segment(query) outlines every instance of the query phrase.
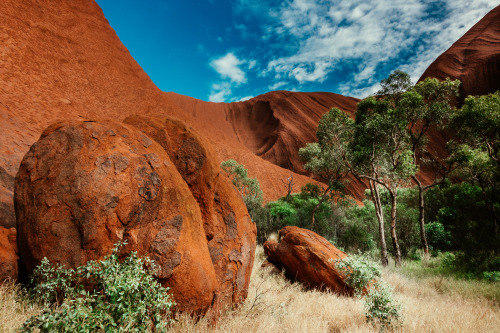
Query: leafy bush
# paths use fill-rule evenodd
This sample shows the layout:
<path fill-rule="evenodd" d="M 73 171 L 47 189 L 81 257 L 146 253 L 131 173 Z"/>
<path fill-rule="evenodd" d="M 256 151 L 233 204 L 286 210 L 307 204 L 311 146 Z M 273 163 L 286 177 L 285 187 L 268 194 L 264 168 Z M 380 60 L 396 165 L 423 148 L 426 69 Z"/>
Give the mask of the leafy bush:
<path fill-rule="evenodd" d="M 400 311 L 402 307 L 394 301 L 391 287 L 379 280 L 381 276 L 380 266 L 364 255 L 352 255 L 342 260 L 336 260 L 336 267 L 344 274 L 346 284 L 354 289 L 355 296 L 361 297 L 364 293 L 364 298 L 365 315 L 368 321 L 380 326 L 380 330 L 382 331 L 389 327 L 397 325 L 401 319 Z"/>
<path fill-rule="evenodd" d="M 255 178 L 249 178 L 247 169 L 243 165 L 238 163 L 235 160 L 231 159 L 221 163 L 221 168 L 231 176 L 233 185 L 239 190 L 243 197 L 243 199 L 250 213 L 253 208 L 261 206 L 263 201 L 263 193 L 260 187 L 259 181 Z"/>
<path fill-rule="evenodd" d="M 427 241 L 431 250 L 435 251 L 440 250 L 446 250 L 450 248 L 451 244 L 451 233 L 448 231 L 446 231 L 443 224 L 439 222 L 432 222 L 425 225 L 425 229 L 427 237 Z"/>
<path fill-rule="evenodd" d="M 166 288 L 162 287 L 151 275 L 155 268 L 153 261 L 148 258 L 139 258 L 136 252 L 132 252 L 121 262 L 118 257 L 119 248 L 124 244 L 117 243 L 111 254 L 100 261 L 89 261 L 84 265 L 74 269 L 66 269 L 60 266 L 53 267 L 45 257 L 41 263 L 34 271 L 32 278 L 33 288 L 30 293 L 32 297 L 43 304 L 44 308 L 42 313 L 27 320 L 20 331 L 30 332 L 34 329 L 38 329 L 42 332 L 93 332 L 97 331 L 116 332 L 166 332 L 169 321 L 170 310 L 174 303 Z"/>
<path fill-rule="evenodd" d="M 450 245 L 444 248 L 456 251 L 464 251 L 475 256 L 482 256 L 481 252 L 493 252 L 500 253 L 500 235 L 495 235 L 491 216 L 489 212 L 480 187 L 465 182 L 458 184 L 454 184 L 446 183 L 442 186 L 431 188 L 426 195 L 426 219 L 429 221 L 435 221 L 442 224 L 445 231 L 449 231 L 450 235 L 449 239 Z M 491 195 L 500 195 L 500 193 L 492 193 Z"/>
<path fill-rule="evenodd" d="M 368 321 L 380 325 L 382 331 L 386 328 L 398 325 L 401 320 L 400 310 L 401 312 L 401 306 L 395 303 L 391 287 L 386 284 L 381 282 L 378 282 L 369 289 L 365 297 L 365 315 Z"/>
<path fill-rule="evenodd" d="M 345 283 L 349 286 L 353 288 L 356 296 L 361 296 L 371 282 L 373 282 L 381 277 L 380 266 L 364 255 L 359 254 L 357 255 L 351 255 L 342 260 L 336 260 L 336 267 L 341 271 L 345 278 Z"/>
<path fill-rule="evenodd" d="M 263 193 L 260 187 L 259 181 L 255 178 L 249 178 L 247 169 L 243 165 L 232 159 L 221 162 L 221 168 L 231 177 L 233 185 L 238 189 L 247 208 L 249 214 L 252 220 L 257 225 L 258 241 L 261 242 L 265 240 L 268 234 L 267 230 L 271 229 L 270 224 L 269 216 L 266 208 L 262 206 L 263 204 Z"/>
<path fill-rule="evenodd" d="M 495 271 L 489 272 L 485 271 L 484 273 L 483 271 L 483 278 L 486 280 L 493 282 L 500 282 L 500 271 Z"/>
<path fill-rule="evenodd" d="M 441 266 L 445 268 L 451 269 L 455 268 L 456 258 L 454 254 L 450 252 L 444 252 L 441 258 Z"/>
<path fill-rule="evenodd" d="M 335 206 L 331 200 L 322 200 L 317 196 L 320 191 L 314 188 L 320 188 L 315 185 L 309 184 L 301 188 L 301 193 L 295 194 L 285 197 L 273 202 L 269 202 L 266 206 L 269 212 L 269 218 L 276 231 L 283 227 L 292 225 L 307 229 L 311 229 L 311 223 L 313 211 L 315 218 L 315 222 L 312 228 L 313 231 L 328 239 L 334 238 L 335 234 L 335 223 L 338 218 L 333 209 Z"/>

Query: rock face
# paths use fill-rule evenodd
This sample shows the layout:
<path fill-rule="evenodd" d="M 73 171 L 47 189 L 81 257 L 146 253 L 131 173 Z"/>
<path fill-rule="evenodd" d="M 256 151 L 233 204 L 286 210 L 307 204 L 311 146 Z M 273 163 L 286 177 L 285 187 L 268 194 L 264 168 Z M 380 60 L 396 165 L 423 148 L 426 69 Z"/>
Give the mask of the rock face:
<path fill-rule="evenodd" d="M 258 175 L 266 200 L 274 200 L 286 193 L 280 182 L 290 176 L 291 171 L 282 168 L 254 154 L 253 150 L 249 149 L 245 137 L 237 138 L 243 132 L 253 135 L 247 130 L 238 129 L 238 136 L 233 128 L 233 119 L 251 118 L 252 102 L 229 104 L 204 102 L 187 97 L 160 91 L 133 58 L 110 26 L 98 4 L 92 0 L 23 0 L 1 0 L 0 5 L 0 45 L 4 45 L 0 59 L 0 99 L 0 164 L 10 175 L 15 176 L 23 157 L 45 128 L 55 122 L 60 121 L 108 118 L 120 121 L 137 113 L 160 116 L 174 116 L 192 127 L 216 147 L 217 164 L 231 157 L 246 165 L 252 177 Z M 313 103 L 309 98 L 303 109 L 299 100 L 293 102 L 295 113 L 310 114 L 322 114 L 332 106 L 329 102 Z M 0 183 L 0 203 L 4 201 L 11 207 L 5 211 L 13 218 L 12 191 L 6 190 Z M 248 115 L 229 116 L 228 106 L 235 107 L 242 106 Z M 295 174 L 296 189 L 313 180 L 309 177 Z M 288 93 L 270 104 L 273 109 L 276 104 L 286 103 L 288 94 L 294 99 L 294 93 Z M 283 158 L 295 149 L 288 144 L 288 150 L 275 151 L 282 159 L 280 163 L 284 166 Z M 286 117 L 286 107 L 279 111 L 270 110 L 276 118 Z M 342 97 L 334 94 L 324 93 L 328 100 L 331 96 Z M 254 117 L 253 127 L 258 123 L 258 118 Z"/>
<path fill-rule="evenodd" d="M 15 227 L 16 223 L 16 219 L 13 204 L 14 178 L 13 176 L 8 173 L 5 169 L 0 166 L 0 227 L 9 228 Z"/>
<path fill-rule="evenodd" d="M 176 115 L 214 143 L 216 154 L 223 160 L 234 159 L 246 166 L 251 177 L 258 177 L 264 193 L 265 200 L 275 200 L 287 193 L 282 183 L 293 173 L 296 186 L 293 191 L 299 192 L 301 186 L 313 181 L 304 169 L 298 155 L 299 148 L 304 147 L 307 143 L 316 141 L 316 131 L 319 120 L 331 107 L 338 107 L 353 116 L 358 99 L 325 92 L 306 93 L 282 91 L 274 91 L 253 98 L 244 102 L 222 103 L 205 102 L 173 93 L 166 93 L 171 102 L 184 110 L 185 115 Z M 363 199 L 365 185 L 352 178 L 348 189 L 349 193 Z"/>
<path fill-rule="evenodd" d="M 298 148 L 314 140 L 318 119 L 333 106 L 353 114 L 357 99 L 325 92 L 319 93 L 300 93 L 281 91 L 261 95 L 244 102 L 226 103 L 209 103 L 185 96 L 160 91 L 131 56 L 107 21 L 97 3 L 91 0 L 61 0 L 56 2 L 49 0 L 1 0 L 0 5 L 0 44 L 4 46 L 0 60 L 0 80 L 3 84 L 0 91 L 0 166 L 8 175 L 15 175 L 23 157 L 47 126 L 57 121 L 109 118 L 120 121 L 136 113 L 160 116 L 174 116 L 191 126 L 215 147 L 217 163 L 232 158 L 245 165 L 251 177 L 258 177 L 267 201 L 277 199 L 287 193 L 282 183 L 293 173 L 296 191 L 312 179 L 304 173 L 296 152 Z M 429 68 L 423 76 L 451 77 L 463 80 L 465 93 L 483 93 L 499 89 L 498 76 L 498 12 L 498 8 L 489 14 Z M 12 191 L 0 181 L 0 225 L 11 227 L 14 223 Z M 366 185 L 351 180 L 347 191 L 362 200 Z M 444 147 L 444 138 L 430 138 L 436 147 Z M 432 180 L 433 172 L 428 171 L 428 178 Z"/>
<path fill-rule="evenodd" d="M 0 284 L 8 280 L 17 281 L 18 277 L 18 254 L 16 240 L 16 228 L 11 228 L 7 229 L 0 226 Z"/>
<path fill-rule="evenodd" d="M 327 289 L 344 294 L 352 295 L 353 290 L 345 284 L 342 276 L 335 267 L 334 260 L 343 259 L 348 255 L 338 249 L 324 238 L 309 230 L 291 226 L 283 227 L 279 232 L 280 243 L 273 241 L 267 241 L 264 245 L 264 250 L 268 261 L 280 269 L 284 269 L 287 277 L 293 281 L 299 281 L 310 288 Z"/>
<path fill-rule="evenodd" d="M 461 98 L 460 102 L 469 95 L 482 95 L 495 92 L 500 89 L 500 5 L 491 11 L 446 51 L 435 60 L 424 73 L 420 79 L 422 80 L 428 77 L 459 79 L 462 83 L 461 90 Z"/>
<path fill-rule="evenodd" d="M 166 150 L 172 161 L 183 178 L 200 207 L 208 248 L 220 286 L 220 297 L 222 307 L 227 306 L 245 299 L 247 295 L 254 258 L 256 242 L 256 227 L 249 216 L 240 194 L 236 192 L 229 180 L 221 173 L 215 154 L 210 145 L 191 129 L 181 122 L 171 118 L 132 116 L 125 119 L 124 122 L 138 128 L 161 145 Z"/>
<path fill-rule="evenodd" d="M 180 310 L 201 314 L 218 306 L 219 286 L 208 248 L 199 207 L 191 192 L 164 149 L 157 143 L 134 127 L 111 121 L 96 122 L 86 121 L 54 124 L 44 131 L 40 139 L 29 150 L 22 162 L 15 181 L 15 206 L 17 218 L 18 242 L 21 264 L 29 275 L 44 256 L 53 262 L 74 268 L 89 260 L 98 259 L 109 253 L 116 242 L 125 240 L 129 243 L 122 251 L 137 251 L 139 255 L 147 255 L 156 261 L 160 268 L 156 275 L 162 284 L 170 287 Z"/>

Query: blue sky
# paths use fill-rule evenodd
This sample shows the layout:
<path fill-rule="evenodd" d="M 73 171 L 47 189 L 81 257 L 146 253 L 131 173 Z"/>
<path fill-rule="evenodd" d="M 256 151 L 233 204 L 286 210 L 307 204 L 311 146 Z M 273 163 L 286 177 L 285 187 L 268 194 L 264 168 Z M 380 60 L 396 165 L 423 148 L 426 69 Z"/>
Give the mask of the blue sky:
<path fill-rule="evenodd" d="M 433 60 L 448 48 L 489 11 L 500 4 L 498 0 L 305 0 L 278 1 L 274 0 L 175 0 L 163 1 L 143 0 L 97 0 L 109 22 L 131 54 L 161 90 L 172 91 L 207 101 L 228 102 L 243 100 L 273 90 L 310 91 L 325 91 L 363 98 L 378 90 L 378 82 L 395 69 L 405 70 L 416 81 Z"/>

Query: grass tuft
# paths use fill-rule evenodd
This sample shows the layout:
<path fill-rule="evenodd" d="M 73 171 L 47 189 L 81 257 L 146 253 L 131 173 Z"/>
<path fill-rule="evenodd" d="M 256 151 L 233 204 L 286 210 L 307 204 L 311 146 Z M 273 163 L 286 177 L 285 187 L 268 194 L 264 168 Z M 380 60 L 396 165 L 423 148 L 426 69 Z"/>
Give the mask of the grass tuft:
<path fill-rule="evenodd" d="M 207 319 L 202 319 L 197 322 L 187 315 L 179 315 L 176 322 L 169 328 L 173 332 L 183 333 L 200 332 L 363 332 L 375 332 L 379 330 L 367 322 L 363 312 L 363 303 L 360 299 L 341 296 L 331 293 L 306 290 L 299 285 L 288 282 L 282 275 L 273 273 L 269 268 L 260 268 L 264 259 L 263 248 L 258 246 L 248 298 L 240 307 L 223 312 L 216 327 Z M 469 281 L 433 274 L 429 271 L 421 272 L 416 263 L 408 263 L 399 268 L 384 269 L 381 277 L 394 288 L 394 297 L 402 306 L 403 323 L 396 332 L 498 332 L 500 325 L 500 307 L 498 301 L 499 284 L 475 280 Z M 23 293 L 18 286 L 10 283 L 0 287 L 0 332 L 12 332 L 31 316 L 41 310 L 26 301 Z"/>

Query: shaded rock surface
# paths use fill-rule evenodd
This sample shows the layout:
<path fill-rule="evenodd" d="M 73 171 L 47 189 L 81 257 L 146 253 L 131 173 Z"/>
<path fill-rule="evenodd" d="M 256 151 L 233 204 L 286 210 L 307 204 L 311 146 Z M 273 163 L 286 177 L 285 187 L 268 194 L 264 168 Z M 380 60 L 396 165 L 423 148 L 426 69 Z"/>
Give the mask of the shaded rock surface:
<path fill-rule="evenodd" d="M 165 151 L 159 144 L 134 127 L 112 121 L 92 122 L 94 121 L 57 123 L 47 128 L 23 159 L 15 181 L 15 205 L 17 217 L 18 242 L 21 264 L 28 275 L 45 256 L 52 262 L 73 268 L 89 260 L 99 259 L 110 253 L 115 242 L 127 240 L 128 244 L 122 252 L 137 251 L 139 255 L 148 255 L 160 266 L 156 276 L 163 285 L 170 287 L 180 310 L 201 314 L 218 306 L 219 285 L 206 241 L 200 209 L 190 190 Z"/>
<path fill-rule="evenodd" d="M 0 166 L 0 227 L 10 228 L 15 227 L 16 223 L 15 213 L 13 203 L 14 180 L 14 176 L 8 173 L 5 169 Z"/>
<path fill-rule="evenodd" d="M 167 152 L 175 166 L 189 187 L 200 208 L 209 252 L 212 260 L 220 287 L 221 306 L 229 306 L 246 298 L 254 259 L 256 242 L 256 226 L 251 220 L 239 193 L 235 190 L 230 181 L 220 172 L 220 168 L 212 148 L 202 137 L 178 120 L 166 117 L 156 117 L 130 116 L 123 121 L 138 128 L 161 145 Z"/>
<path fill-rule="evenodd" d="M 0 284 L 3 282 L 8 280 L 17 281 L 18 277 L 18 253 L 16 241 L 16 228 L 10 228 L 8 229 L 0 226 Z"/>
<path fill-rule="evenodd" d="M 268 261 L 273 264 L 279 269 L 284 269 L 287 277 L 293 281 L 299 281 L 309 288 L 324 289 L 329 289 L 336 292 L 344 294 L 352 294 L 352 289 L 346 285 L 342 276 L 336 268 L 334 260 L 344 259 L 347 255 L 338 249 L 324 238 L 309 230 L 291 226 L 283 227 L 279 232 L 279 242 L 272 240 L 264 243 L 264 250 Z"/>
<path fill-rule="evenodd" d="M 462 82 L 460 102 L 469 95 L 482 95 L 495 92 L 500 89 L 500 5 L 491 11 L 468 31 L 446 51 L 437 58 L 428 68 L 423 74 L 420 80 L 430 77 L 435 77 L 439 79 L 444 79 L 448 77 L 452 79 L 458 79 Z"/>

